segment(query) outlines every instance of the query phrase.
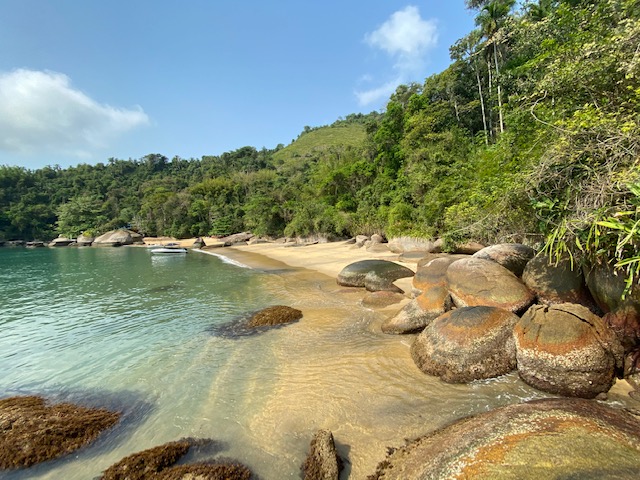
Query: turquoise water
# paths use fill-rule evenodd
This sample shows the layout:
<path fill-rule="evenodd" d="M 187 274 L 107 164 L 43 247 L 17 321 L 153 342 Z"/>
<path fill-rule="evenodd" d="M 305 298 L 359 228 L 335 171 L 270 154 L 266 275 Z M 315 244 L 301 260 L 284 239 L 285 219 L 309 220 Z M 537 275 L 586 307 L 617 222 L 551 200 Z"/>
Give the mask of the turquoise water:
<path fill-rule="evenodd" d="M 122 410 L 124 419 L 90 446 L 72 455 L 25 470 L 0 473 L 0 479 L 91 479 L 126 455 L 184 437 L 215 439 L 217 448 L 197 452 L 193 460 L 230 457 L 248 465 L 264 480 L 298 478 L 313 433 L 320 427 L 332 430 L 340 454 L 348 459 L 342 478 L 362 479 L 373 472 L 389 446 L 401 446 L 406 438 L 415 438 L 458 418 L 507 404 L 546 396 L 523 384 L 515 374 L 468 385 L 448 385 L 417 370 L 409 355 L 412 336 L 383 335 L 379 326 L 389 313 L 361 308 L 362 290 L 338 288 L 334 280 L 310 271 L 292 269 L 276 262 L 263 262 L 261 268 L 250 268 L 199 252 L 156 258 L 143 248 L 0 249 L 0 397 L 22 394 L 41 394 L 47 397 Z M 302 309 L 304 317 L 297 323 L 251 336 L 232 337 L 216 335 L 218 328 L 250 312 L 277 303 Z M 612 402 L 622 402 L 623 394 L 610 396 Z"/>

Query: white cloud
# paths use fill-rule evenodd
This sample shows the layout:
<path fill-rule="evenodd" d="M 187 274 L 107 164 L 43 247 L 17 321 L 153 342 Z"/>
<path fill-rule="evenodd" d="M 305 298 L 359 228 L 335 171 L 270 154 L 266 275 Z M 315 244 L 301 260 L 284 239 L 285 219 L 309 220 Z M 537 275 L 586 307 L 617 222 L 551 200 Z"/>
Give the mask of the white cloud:
<path fill-rule="evenodd" d="M 54 72 L 19 69 L 8 73 L 0 73 L 0 150 L 22 153 L 54 152 L 67 154 L 82 158 L 90 158 L 92 150 L 106 147 L 115 137 L 136 127 L 149 124 L 149 118 L 141 108 L 131 109 L 117 108 L 97 102 L 82 92 L 74 88 L 66 75 Z"/>
<path fill-rule="evenodd" d="M 437 24 L 435 20 L 424 20 L 416 6 L 408 6 L 396 12 L 376 30 L 364 36 L 365 42 L 370 46 L 386 52 L 393 60 L 393 68 L 396 72 L 396 78 L 379 87 L 375 87 L 367 91 L 355 92 L 361 105 L 367 105 L 382 99 L 386 92 L 392 93 L 398 85 L 407 81 L 410 76 L 418 74 L 423 70 L 426 60 L 426 52 L 436 46 L 438 38 Z"/>

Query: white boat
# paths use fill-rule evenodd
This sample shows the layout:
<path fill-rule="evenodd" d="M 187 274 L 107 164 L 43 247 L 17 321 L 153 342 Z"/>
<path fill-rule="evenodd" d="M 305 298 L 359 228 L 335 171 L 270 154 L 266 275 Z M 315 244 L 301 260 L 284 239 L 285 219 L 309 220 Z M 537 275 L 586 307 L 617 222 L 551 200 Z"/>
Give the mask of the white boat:
<path fill-rule="evenodd" d="M 188 253 L 186 248 L 172 247 L 161 247 L 159 248 L 155 248 L 151 250 L 151 254 L 184 254 Z"/>

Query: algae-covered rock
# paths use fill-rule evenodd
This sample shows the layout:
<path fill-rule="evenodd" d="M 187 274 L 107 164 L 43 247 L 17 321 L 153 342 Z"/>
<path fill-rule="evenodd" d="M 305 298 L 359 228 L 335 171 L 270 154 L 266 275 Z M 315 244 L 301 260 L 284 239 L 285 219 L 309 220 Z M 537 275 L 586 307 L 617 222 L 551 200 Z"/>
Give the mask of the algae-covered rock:
<path fill-rule="evenodd" d="M 35 396 L 23 396 L 0 399 L 0 470 L 22 468 L 66 455 L 93 441 L 100 433 L 116 424 L 121 414 L 103 409 L 89 408 L 69 403 L 47 404 L 44 398 Z"/>
<path fill-rule="evenodd" d="M 273 326 L 295 322 L 304 316 L 300 310 L 286 306 L 271 306 L 259 311 L 252 315 L 247 326 L 251 328 L 267 326 Z"/>
<path fill-rule="evenodd" d="M 304 480 L 338 480 L 342 462 L 336 451 L 333 435 L 330 431 L 321 429 L 314 436 L 310 445 L 310 450 L 301 468 Z"/>
<path fill-rule="evenodd" d="M 529 480 L 552 479 L 598 479 L 602 478 L 637 479 L 640 463 L 640 420 L 629 413 L 583 399 L 544 399 L 500 408 L 460 420 L 414 441 L 394 451 L 382 462 L 370 480 L 403 480 L 452 479 L 497 480 L 516 479 Z"/>

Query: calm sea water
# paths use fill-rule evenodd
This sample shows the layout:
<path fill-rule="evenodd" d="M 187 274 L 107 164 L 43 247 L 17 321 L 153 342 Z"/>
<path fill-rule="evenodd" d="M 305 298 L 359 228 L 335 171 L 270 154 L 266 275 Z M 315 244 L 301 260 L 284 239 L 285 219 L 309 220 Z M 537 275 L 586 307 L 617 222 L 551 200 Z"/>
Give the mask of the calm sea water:
<path fill-rule="evenodd" d="M 155 257 L 143 248 L 0 249 L 0 397 L 22 394 L 41 394 L 47 397 L 122 410 L 123 422 L 79 453 L 21 471 L 0 473 L 3 479 L 91 479 L 126 455 L 183 437 L 210 438 L 217 443 L 194 454 L 192 460 L 230 457 L 248 465 L 263 479 L 297 478 L 312 435 L 319 427 L 332 430 L 340 453 L 348 459 L 342 478 L 362 479 L 371 474 L 389 446 L 401 446 L 405 439 L 422 435 L 455 419 L 502 405 L 545 396 L 523 384 L 515 374 L 469 385 L 449 385 L 419 372 L 408 355 L 412 336 L 388 336 L 379 332 L 384 315 L 359 306 L 362 291 L 337 288 L 334 279 L 273 263 L 256 270 L 195 251 L 182 256 Z M 303 310 L 301 322 L 255 335 L 235 338 L 216 334 L 219 328 L 255 310 L 274 304 L 286 304 Z"/>

